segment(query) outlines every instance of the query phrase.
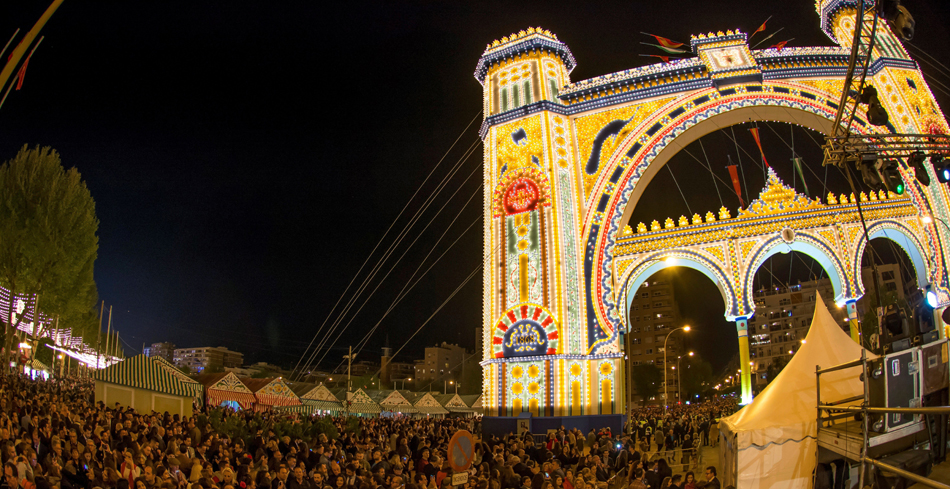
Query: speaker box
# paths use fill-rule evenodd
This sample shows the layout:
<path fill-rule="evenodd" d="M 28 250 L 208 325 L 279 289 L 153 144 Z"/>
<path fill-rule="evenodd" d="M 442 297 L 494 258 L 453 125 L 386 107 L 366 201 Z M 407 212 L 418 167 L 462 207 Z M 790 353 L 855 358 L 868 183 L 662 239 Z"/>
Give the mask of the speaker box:
<path fill-rule="evenodd" d="M 918 356 L 918 348 L 892 353 L 871 362 L 869 371 L 868 388 L 870 405 L 874 407 L 920 407 L 920 380 Z M 882 426 L 872 420 L 872 427 L 876 431 L 885 432 L 906 425 L 915 421 L 915 415 L 895 413 L 887 413 Z"/>
<path fill-rule="evenodd" d="M 922 372 L 923 395 L 928 395 L 940 390 L 950 387 L 950 380 L 948 380 L 948 344 L 947 339 L 939 342 L 932 342 L 921 347 L 920 352 L 920 364 Z"/>

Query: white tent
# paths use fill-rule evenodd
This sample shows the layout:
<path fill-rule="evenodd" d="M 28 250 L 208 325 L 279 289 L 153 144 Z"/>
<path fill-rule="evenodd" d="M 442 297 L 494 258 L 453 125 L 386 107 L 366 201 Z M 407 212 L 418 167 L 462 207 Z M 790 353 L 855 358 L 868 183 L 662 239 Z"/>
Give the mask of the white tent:
<path fill-rule="evenodd" d="M 816 366 L 830 367 L 860 358 L 862 348 L 845 333 L 830 314 L 820 296 L 816 293 L 816 302 L 812 324 L 803 344 L 779 375 L 748 406 L 720 421 L 720 462 L 722 466 L 723 486 L 733 484 L 739 489 L 762 488 L 811 488 L 813 483 L 812 475 L 816 465 L 817 429 Z M 857 367 L 822 375 L 821 394 L 823 401 L 834 401 L 862 394 L 863 388 Z"/>

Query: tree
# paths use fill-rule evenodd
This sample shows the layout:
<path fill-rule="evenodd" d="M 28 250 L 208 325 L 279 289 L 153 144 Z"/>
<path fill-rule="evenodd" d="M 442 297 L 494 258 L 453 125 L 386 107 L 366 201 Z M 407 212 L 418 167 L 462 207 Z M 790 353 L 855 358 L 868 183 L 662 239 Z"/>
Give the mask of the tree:
<path fill-rule="evenodd" d="M 642 364 L 633 367 L 632 372 L 632 376 L 635 390 L 641 397 L 645 403 L 652 397 L 656 396 L 660 389 L 662 381 L 662 371 L 656 366 L 652 364 Z"/>
<path fill-rule="evenodd" d="M 58 153 L 48 147 L 29 149 L 25 144 L 15 157 L 0 166 L 0 283 L 14 294 L 35 294 L 41 311 L 50 317 L 60 317 L 60 328 L 79 320 L 94 307 L 97 297 L 93 274 L 93 264 L 97 256 L 98 244 L 95 204 L 89 191 L 76 168 L 64 170 Z M 7 352 L 12 347 L 13 333 L 26 314 L 17 317 L 13 313 L 5 319 Z M 34 331 L 34 340 L 44 332 Z"/>
<path fill-rule="evenodd" d="M 681 384 L 680 389 L 684 399 L 689 399 L 710 389 L 713 379 L 712 366 L 706 361 L 697 356 L 690 357 L 686 356 L 681 359 L 680 364 L 681 371 L 679 375 Z"/>
<path fill-rule="evenodd" d="M 787 360 L 780 356 L 773 359 L 767 367 L 766 371 L 767 377 L 767 385 L 773 381 L 779 374 L 784 368 L 787 364 Z"/>

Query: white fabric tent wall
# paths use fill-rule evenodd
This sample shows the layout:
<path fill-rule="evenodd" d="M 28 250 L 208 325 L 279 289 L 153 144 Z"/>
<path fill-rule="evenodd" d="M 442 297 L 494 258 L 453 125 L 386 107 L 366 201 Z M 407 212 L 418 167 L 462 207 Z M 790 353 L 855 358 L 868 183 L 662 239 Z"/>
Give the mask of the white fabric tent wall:
<path fill-rule="evenodd" d="M 769 488 L 811 488 L 816 464 L 817 440 L 817 411 L 816 366 L 829 367 L 860 358 L 862 349 L 846 334 L 831 315 L 820 296 L 816 293 L 816 303 L 812 323 L 804 343 L 782 371 L 752 402 L 736 413 L 720 421 L 720 460 L 725 463 L 722 469 L 724 485 L 734 484 L 738 489 Z M 864 394 L 857 367 L 822 375 L 821 396 L 824 401 L 832 401 Z"/>

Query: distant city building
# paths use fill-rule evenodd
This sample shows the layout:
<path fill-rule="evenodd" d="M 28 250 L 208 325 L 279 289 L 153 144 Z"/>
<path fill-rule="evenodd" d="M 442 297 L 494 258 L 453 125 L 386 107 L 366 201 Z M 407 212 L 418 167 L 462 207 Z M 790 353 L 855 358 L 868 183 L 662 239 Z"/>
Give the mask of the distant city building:
<path fill-rule="evenodd" d="M 385 346 L 382 350 L 380 374 L 380 381 L 383 386 L 389 385 L 392 381 L 404 381 L 413 378 L 415 371 L 415 367 L 414 363 L 404 362 L 391 362 L 392 353 L 392 349 Z"/>
<path fill-rule="evenodd" d="M 241 366 L 243 363 L 243 353 L 232 351 L 225 347 L 198 347 L 194 348 L 180 348 L 174 350 L 174 364 L 181 369 L 186 367 L 193 373 L 200 373 L 224 371 L 224 368 L 232 368 Z"/>
<path fill-rule="evenodd" d="M 145 347 L 143 353 L 148 357 L 160 357 L 165 359 L 170 362 L 174 362 L 175 344 L 168 342 L 162 342 L 158 343 L 154 343 L 148 347 Z"/>
<path fill-rule="evenodd" d="M 787 287 L 762 288 L 754 292 L 755 314 L 749 320 L 750 360 L 752 365 L 754 390 L 758 391 L 768 383 L 768 366 L 778 361 L 786 363 L 799 348 L 809 329 L 813 318 L 816 295 L 820 295 L 838 324 L 846 332 L 851 334 L 846 309 L 835 305 L 835 293 L 831 281 L 827 278 L 803 282 Z M 884 292 L 893 292 L 902 300 L 905 293 L 899 266 L 895 264 L 878 265 L 881 286 Z M 861 321 L 868 308 L 869 299 L 875 296 L 874 281 L 871 269 L 866 267 L 861 271 L 866 294 L 857 302 L 858 321 Z"/>
<path fill-rule="evenodd" d="M 423 362 L 414 364 L 416 383 L 436 380 L 451 380 L 460 378 L 466 353 L 465 349 L 457 345 L 444 342 L 440 345 L 426 348 Z"/>
<path fill-rule="evenodd" d="M 679 323 L 679 314 L 673 286 L 667 279 L 660 279 L 644 282 L 633 297 L 628 316 L 630 325 L 624 339 L 630 367 L 645 364 L 653 364 L 662 370 L 664 366 L 664 343 L 669 332 L 683 325 Z M 666 347 L 670 350 L 666 353 L 668 362 L 675 364 L 677 355 L 683 355 L 680 348 L 681 334 L 670 335 Z M 671 374 L 668 378 L 668 388 L 671 399 L 675 399 L 677 394 L 677 377 Z M 634 383 L 630 380 L 628 388 L 635 393 Z M 662 399 L 664 394 L 662 387 L 656 399 Z"/>

